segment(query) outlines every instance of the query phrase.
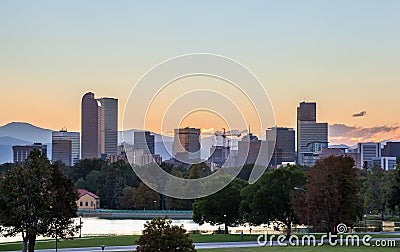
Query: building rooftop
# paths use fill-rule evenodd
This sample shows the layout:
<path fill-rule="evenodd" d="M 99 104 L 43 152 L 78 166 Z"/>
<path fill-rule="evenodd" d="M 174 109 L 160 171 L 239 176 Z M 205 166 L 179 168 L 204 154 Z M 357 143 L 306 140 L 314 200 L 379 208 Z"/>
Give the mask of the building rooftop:
<path fill-rule="evenodd" d="M 100 199 L 100 197 L 95 194 L 84 189 L 78 189 L 79 198 L 80 197 L 81 197 L 85 195 L 85 194 L 89 194 L 87 195 L 91 196 L 96 199 Z"/>

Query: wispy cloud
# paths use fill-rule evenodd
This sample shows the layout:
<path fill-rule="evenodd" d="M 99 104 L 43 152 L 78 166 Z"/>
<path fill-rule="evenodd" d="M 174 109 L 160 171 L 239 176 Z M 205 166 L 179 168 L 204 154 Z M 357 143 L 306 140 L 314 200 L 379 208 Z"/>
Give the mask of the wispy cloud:
<path fill-rule="evenodd" d="M 351 116 L 353 117 L 362 117 L 366 115 L 368 113 L 365 111 L 361 111 L 363 112 L 356 113 Z"/>
<path fill-rule="evenodd" d="M 343 124 L 334 124 L 329 126 L 329 138 L 330 144 L 338 144 L 342 143 L 346 144 L 351 145 L 355 144 L 359 142 L 366 142 L 371 141 L 375 142 L 389 140 L 400 140 L 400 126 L 396 125 L 390 125 L 392 126 L 385 125 L 370 127 L 351 126 Z"/>

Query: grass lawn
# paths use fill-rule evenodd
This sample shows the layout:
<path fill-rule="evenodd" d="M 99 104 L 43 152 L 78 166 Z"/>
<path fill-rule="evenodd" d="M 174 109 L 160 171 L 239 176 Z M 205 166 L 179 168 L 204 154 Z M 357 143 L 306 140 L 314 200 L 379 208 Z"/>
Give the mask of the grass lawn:
<path fill-rule="evenodd" d="M 225 252 L 250 252 L 254 251 L 259 252 L 257 251 L 280 252 L 292 251 L 295 252 L 316 252 L 321 251 L 354 252 L 365 252 L 363 251 L 372 252 L 398 251 L 400 245 L 398 242 L 397 247 L 391 248 L 363 247 L 365 246 L 359 247 L 342 247 L 338 246 L 334 247 L 330 246 L 314 247 L 264 247 L 242 248 L 216 249 L 205 249 L 200 251 L 204 252 L 208 251 Z"/>
<path fill-rule="evenodd" d="M 107 246 L 124 246 L 135 245 L 137 240 L 139 239 L 139 236 L 129 235 L 124 236 L 113 236 L 91 237 L 77 238 L 73 240 L 60 240 L 58 248 L 99 247 L 103 244 Z M 191 234 L 190 238 L 196 243 L 223 242 L 256 241 L 258 236 L 259 235 L 245 235 L 243 241 L 239 235 L 228 235 L 218 234 L 211 235 Z M 322 251 L 321 247 L 317 248 L 309 247 L 306 248 L 302 247 L 278 247 L 274 248 L 268 247 L 269 248 L 231 249 L 214 250 L 217 251 L 263 251 L 267 249 L 270 251 L 283 251 L 296 249 L 296 251 Z M 38 249 L 50 249 L 55 248 L 55 240 L 44 240 L 42 241 L 37 241 L 35 248 Z M 15 243 L 0 243 L 0 251 L 16 250 L 20 250 L 22 246 L 20 242 Z M 327 245 L 324 249 L 340 249 L 336 251 L 354 251 L 352 250 L 344 250 L 348 248 L 342 247 L 333 248 Z M 385 235 L 373 235 L 374 238 L 389 238 L 395 236 Z M 379 252 L 380 250 L 374 247 L 374 252 Z M 316 235 L 317 239 L 322 235 Z M 204 251 L 215 251 L 213 250 L 201 250 Z M 365 249 L 370 249 L 366 247 L 362 247 Z M 360 252 L 364 250 L 356 250 Z M 356 247 L 351 249 L 357 249 Z M 386 250 L 391 248 L 385 248 Z M 400 245 L 399 243 L 397 250 Z"/>

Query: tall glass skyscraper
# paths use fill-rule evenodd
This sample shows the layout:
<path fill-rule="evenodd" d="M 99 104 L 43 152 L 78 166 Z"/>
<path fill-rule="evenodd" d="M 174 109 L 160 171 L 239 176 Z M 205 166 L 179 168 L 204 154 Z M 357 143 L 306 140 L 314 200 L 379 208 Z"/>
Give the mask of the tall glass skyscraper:
<path fill-rule="evenodd" d="M 99 136 L 98 131 L 99 131 L 98 122 L 98 103 L 94 97 L 93 93 L 90 92 L 85 94 L 82 98 L 81 109 L 81 159 L 92 158 L 100 158 L 99 140 Z"/>
<path fill-rule="evenodd" d="M 118 99 L 112 98 L 97 98 L 99 109 L 98 125 L 99 141 L 100 154 L 107 154 L 118 155 L 117 145 L 118 147 Z"/>
<path fill-rule="evenodd" d="M 90 158 L 100 158 L 102 154 L 111 154 L 116 155 L 118 151 L 117 149 L 118 143 L 118 99 L 110 98 L 103 98 L 95 99 L 94 94 L 90 92 L 84 95 L 82 99 L 81 144 L 81 159 Z"/>
<path fill-rule="evenodd" d="M 314 165 L 315 161 L 319 159 L 319 155 L 322 151 L 322 148 L 328 148 L 328 123 L 316 123 L 316 102 L 301 102 L 297 110 L 297 163 L 301 165 L 308 165 L 310 166 Z"/>

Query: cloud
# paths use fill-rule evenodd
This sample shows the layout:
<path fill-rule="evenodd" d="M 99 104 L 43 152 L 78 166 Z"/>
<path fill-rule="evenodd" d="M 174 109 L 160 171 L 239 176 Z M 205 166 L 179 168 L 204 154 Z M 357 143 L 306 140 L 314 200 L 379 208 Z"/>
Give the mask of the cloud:
<path fill-rule="evenodd" d="M 388 140 L 400 140 L 400 126 L 396 125 L 389 126 L 385 125 L 378 126 L 366 128 L 366 127 L 355 126 L 351 126 L 343 124 L 334 124 L 329 126 L 329 138 L 330 144 L 342 144 L 340 143 L 351 145 L 355 144 L 359 142 L 369 142 L 371 141 L 376 142 Z"/>
<path fill-rule="evenodd" d="M 363 111 L 352 115 L 352 117 L 362 117 L 366 115 L 368 113 L 365 111 Z"/>

